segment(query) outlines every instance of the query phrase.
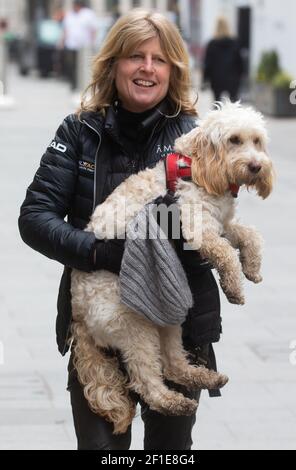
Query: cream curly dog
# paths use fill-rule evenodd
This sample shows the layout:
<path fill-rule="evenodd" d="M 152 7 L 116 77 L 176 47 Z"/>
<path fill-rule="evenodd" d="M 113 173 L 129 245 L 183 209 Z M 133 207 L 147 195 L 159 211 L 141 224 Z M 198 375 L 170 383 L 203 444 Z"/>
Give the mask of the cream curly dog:
<path fill-rule="evenodd" d="M 202 367 L 189 365 L 182 343 L 180 326 L 159 327 L 120 303 L 118 276 L 106 271 L 88 273 L 72 270 L 72 288 L 73 330 L 75 361 L 79 379 L 84 388 L 84 392 L 91 408 L 114 424 L 114 433 L 120 433 L 126 430 L 134 416 L 135 408 L 127 389 L 132 389 L 141 395 L 150 408 L 166 414 L 192 414 L 197 406 L 197 402 L 167 388 L 163 381 L 164 377 L 189 388 L 221 388 L 228 380 L 226 376 Z M 183 236 L 189 243 L 214 265 L 218 272 L 221 286 L 230 302 L 243 305 L 242 271 L 249 280 L 256 283 L 262 280 L 260 273 L 261 255 L 261 236 L 252 228 L 234 222 L 235 203 L 232 192 L 235 186 L 254 187 L 261 198 L 266 198 L 272 190 L 273 178 L 273 166 L 266 152 L 267 136 L 262 116 L 250 108 L 244 108 L 238 103 L 232 104 L 228 102 L 218 106 L 216 110 L 210 112 L 196 129 L 176 140 L 175 151 L 192 158 L 192 181 L 178 180 L 176 193 L 181 216 Z M 86 230 L 94 232 L 98 238 L 115 238 L 107 221 L 111 214 L 115 214 L 117 236 L 124 234 L 128 223 L 145 204 L 166 193 L 166 179 L 164 163 L 160 161 L 156 166 L 129 177 L 96 209 Z M 104 354 L 104 348 L 119 349 L 128 372 L 128 378 L 121 372 L 117 359 Z M 200 214 L 193 214 L 198 223 L 188 219 L 188 205 L 202 209 L 202 228 L 200 222 Z"/>

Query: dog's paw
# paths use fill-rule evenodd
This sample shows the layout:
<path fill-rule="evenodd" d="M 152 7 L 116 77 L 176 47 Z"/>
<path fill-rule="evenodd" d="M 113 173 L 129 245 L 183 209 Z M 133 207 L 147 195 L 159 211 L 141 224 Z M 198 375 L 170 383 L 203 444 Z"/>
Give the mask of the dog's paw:
<path fill-rule="evenodd" d="M 162 409 L 163 414 L 165 414 L 174 416 L 183 416 L 181 415 L 188 416 L 194 414 L 198 406 L 198 402 L 196 400 L 187 398 L 186 397 L 182 397 L 182 398 L 176 400 L 168 401 L 164 407 Z"/>
<path fill-rule="evenodd" d="M 195 385 L 202 389 L 218 389 L 223 387 L 229 380 L 227 376 L 216 371 L 207 369 L 203 366 L 199 366 L 195 368 Z"/>
<path fill-rule="evenodd" d="M 170 390 L 166 393 L 156 397 L 150 396 L 145 397 L 145 402 L 149 405 L 150 409 L 154 410 L 162 414 L 167 415 L 175 416 L 184 415 L 189 416 L 193 414 L 196 410 L 198 406 L 198 402 L 196 400 L 187 398 L 181 393 Z"/>
<path fill-rule="evenodd" d="M 211 372 L 215 372 L 216 375 L 214 376 L 208 388 L 209 389 L 214 389 L 218 388 L 218 389 L 223 387 L 228 383 L 229 379 L 225 374 L 218 373 L 218 372 L 213 371 Z"/>
<path fill-rule="evenodd" d="M 233 282 L 231 286 L 230 287 L 229 283 L 224 282 L 223 278 L 220 278 L 220 284 L 223 291 L 227 298 L 230 303 L 240 305 L 244 305 L 245 301 L 241 286 L 239 285 L 233 285 Z"/>
<path fill-rule="evenodd" d="M 261 273 L 255 273 L 245 272 L 244 270 L 244 274 L 247 279 L 252 282 L 257 284 L 258 283 L 262 282 L 263 278 L 260 274 Z"/>
<path fill-rule="evenodd" d="M 243 294 L 235 294 L 231 292 L 226 292 L 224 291 L 228 301 L 233 304 L 240 305 L 244 305 L 245 303 L 245 298 Z"/>

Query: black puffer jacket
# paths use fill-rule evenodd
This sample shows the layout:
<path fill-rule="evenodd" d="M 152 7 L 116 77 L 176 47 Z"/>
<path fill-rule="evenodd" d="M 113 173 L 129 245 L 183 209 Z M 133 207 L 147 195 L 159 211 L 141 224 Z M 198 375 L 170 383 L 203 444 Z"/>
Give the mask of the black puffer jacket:
<path fill-rule="evenodd" d="M 204 66 L 204 82 L 209 81 L 214 90 L 230 91 L 237 87 L 243 73 L 243 62 L 238 41 L 236 39 L 225 37 L 226 38 L 215 39 L 211 40 L 207 46 L 205 51 Z"/>
<path fill-rule="evenodd" d="M 99 113 L 83 113 L 78 119 L 77 115 L 68 115 L 57 131 L 55 137 L 44 154 L 33 181 L 27 191 L 26 198 L 22 205 L 19 220 L 19 227 L 22 238 L 29 246 L 50 258 L 57 260 L 65 266 L 60 286 L 58 300 L 58 312 L 56 328 L 59 351 L 64 355 L 68 349 L 68 341 L 71 322 L 71 298 L 70 294 L 71 268 L 87 271 L 94 270 L 93 259 L 95 240 L 94 234 L 83 231 L 96 205 L 101 202 L 128 176 L 148 166 L 152 167 L 159 160 L 172 151 L 175 139 L 182 134 L 190 131 L 195 125 L 195 117 L 186 115 L 168 119 L 157 110 L 148 114 L 139 127 L 139 145 L 127 153 L 123 146 L 118 123 L 117 107 L 110 107 L 105 118 Z M 191 256 L 188 268 L 185 259 L 184 264 L 195 295 L 198 299 L 197 307 L 193 308 L 184 327 L 184 338 L 190 346 L 218 341 L 220 332 L 220 310 L 218 290 L 210 269 L 199 269 L 199 260 L 197 255 L 196 263 Z M 178 249 L 182 260 L 182 246 L 179 242 Z"/>

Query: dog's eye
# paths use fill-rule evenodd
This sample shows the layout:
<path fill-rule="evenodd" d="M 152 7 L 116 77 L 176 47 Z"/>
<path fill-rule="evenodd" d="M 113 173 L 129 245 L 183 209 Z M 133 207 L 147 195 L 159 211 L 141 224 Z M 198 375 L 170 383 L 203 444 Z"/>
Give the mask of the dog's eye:
<path fill-rule="evenodd" d="M 232 136 L 232 138 L 231 136 L 229 140 L 232 144 L 236 145 L 240 145 L 242 143 L 241 139 L 237 136 Z"/>
<path fill-rule="evenodd" d="M 254 142 L 255 145 L 259 145 L 261 143 L 259 138 L 257 138 L 259 137 L 255 138 L 253 142 Z"/>

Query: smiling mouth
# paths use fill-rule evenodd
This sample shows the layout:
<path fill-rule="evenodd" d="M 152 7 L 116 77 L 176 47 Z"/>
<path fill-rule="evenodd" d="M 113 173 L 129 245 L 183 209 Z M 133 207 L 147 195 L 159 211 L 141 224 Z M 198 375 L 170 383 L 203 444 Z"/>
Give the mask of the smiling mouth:
<path fill-rule="evenodd" d="M 133 80 L 133 83 L 138 86 L 144 88 L 150 88 L 155 86 L 156 84 L 156 83 L 152 81 L 136 79 L 137 80 Z"/>

